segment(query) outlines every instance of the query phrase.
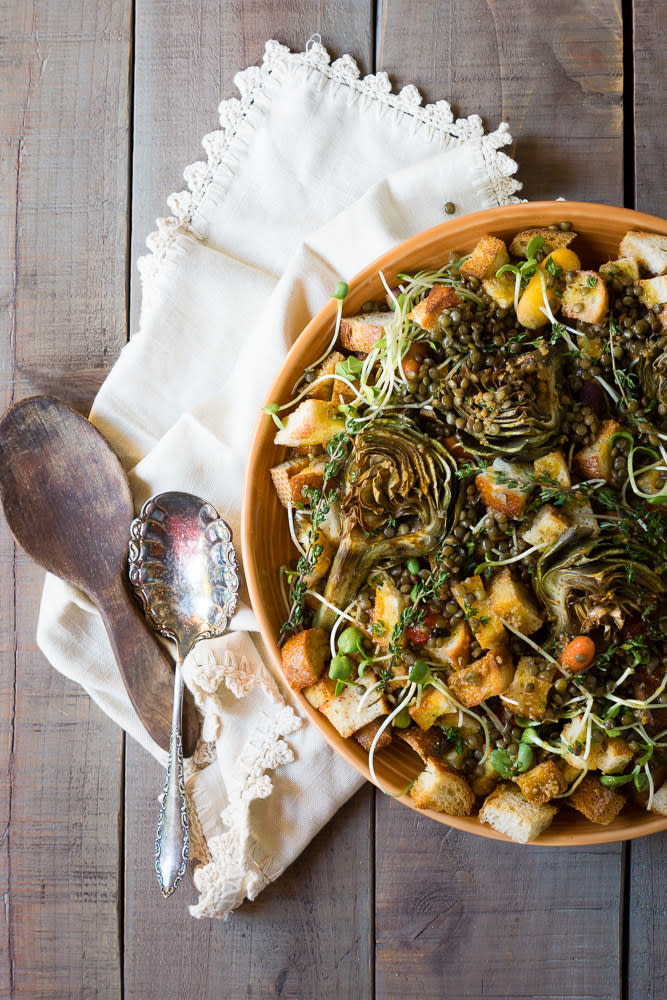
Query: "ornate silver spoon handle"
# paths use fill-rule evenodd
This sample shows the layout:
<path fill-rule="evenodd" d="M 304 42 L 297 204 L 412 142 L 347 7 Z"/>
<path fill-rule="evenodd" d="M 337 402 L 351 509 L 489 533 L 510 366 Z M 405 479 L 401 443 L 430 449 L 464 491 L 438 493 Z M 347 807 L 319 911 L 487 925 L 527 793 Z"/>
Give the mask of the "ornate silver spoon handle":
<path fill-rule="evenodd" d="M 158 821 L 155 849 L 155 868 L 162 893 L 166 898 L 176 889 L 186 871 L 189 853 L 189 831 L 183 769 L 183 756 L 181 736 L 181 716 L 184 685 L 180 659 L 175 666 L 173 709 L 169 754 L 163 798 Z"/>

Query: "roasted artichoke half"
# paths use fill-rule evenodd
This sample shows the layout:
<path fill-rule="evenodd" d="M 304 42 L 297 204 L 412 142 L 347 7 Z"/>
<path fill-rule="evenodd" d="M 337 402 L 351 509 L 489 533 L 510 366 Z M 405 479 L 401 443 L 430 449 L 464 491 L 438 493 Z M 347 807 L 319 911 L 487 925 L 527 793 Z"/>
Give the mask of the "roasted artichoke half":
<path fill-rule="evenodd" d="M 545 553 L 537 563 L 536 591 L 548 610 L 558 633 L 579 634 L 601 629 L 607 639 L 614 629 L 621 630 L 629 619 L 643 612 L 654 601 L 660 600 L 664 594 L 664 588 L 653 550 L 634 544 L 630 553 L 625 541 L 616 537 L 579 539 L 576 529 L 570 529 L 557 544 Z"/>
<path fill-rule="evenodd" d="M 449 452 L 436 440 L 423 434 L 409 418 L 378 418 L 357 435 L 345 472 L 342 501 L 342 531 L 338 550 L 329 575 L 324 595 L 327 602 L 339 608 L 345 608 L 362 587 L 371 569 L 381 560 L 395 562 L 429 553 L 454 522 L 456 506 L 456 464 Z M 316 616 L 315 624 L 326 627 L 333 623 L 333 613 L 323 605 Z"/>
<path fill-rule="evenodd" d="M 541 348 L 504 360 L 490 368 L 470 372 L 465 364 L 441 382 L 440 398 L 434 408 L 456 417 L 457 434 L 466 450 L 475 455 L 492 458 L 499 453 L 509 456 L 518 454 L 533 459 L 547 453 L 553 445 L 560 431 L 561 409 L 556 385 L 559 368 L 558 354 L 543 344 Z"/>

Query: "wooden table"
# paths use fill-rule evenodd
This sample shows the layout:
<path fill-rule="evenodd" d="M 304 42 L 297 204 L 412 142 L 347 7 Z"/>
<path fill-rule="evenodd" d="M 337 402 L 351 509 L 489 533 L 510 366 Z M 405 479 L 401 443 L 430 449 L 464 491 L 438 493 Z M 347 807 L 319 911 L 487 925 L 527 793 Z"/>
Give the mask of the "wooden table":
<path fill-rule="evenodd" d="M 663 1000 L 667 995 L 667 835 L 582 850 L 519 848 L 458 833 L 423 818 L 365 786 L 280 880 L 226 922 L 193 922 L 186 910 L 195 893 L 187 886 L 165 903 L 160 899 L 152 868 L 156 792 L 161 771 L 76 688 L 52 670 L 36 648 L 35 629 L 42 575 L 13 545 L 4 523 L 0 527 L 0 651 L 0 758 L 9 778 L 0 791 L 0 875 L 4 904 L 0 973 L 1 998 L 295 998 L 299 1000 L 364 1000 L 372 998 Z M 448 98 L 458 114 L 481 113 L 489 129 L 509 121 L 527 199 L 567 197 L 620 204 L 665 215 L 665 100 L 667 3 L 663 0 L 532 0 L 381 0 L 233 3 L 229 0 L 4 0 L 2 38 L 2 317 L 0 409 L 31 392 L 53 392 L 85 411 L 135 324 L 140 291 L 135 262 L 169 192 L 180 189 L 183 166 L 201 157 L 200 138 L 217 127 L 216 104 L 233 93 L 233 73 L 259 60 L 268 37 L 300 50 L 314 31 L 334 55 L 351 52 L 365 72 L 386 69 L 396 87 L 413 81 L 428 100 Z"/>

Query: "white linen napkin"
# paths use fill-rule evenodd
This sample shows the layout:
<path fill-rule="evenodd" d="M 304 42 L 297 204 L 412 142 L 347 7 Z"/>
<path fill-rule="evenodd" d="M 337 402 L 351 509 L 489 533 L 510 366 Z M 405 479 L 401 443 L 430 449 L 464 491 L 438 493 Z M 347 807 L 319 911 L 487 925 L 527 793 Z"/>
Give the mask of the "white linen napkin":
<path fill-rule="evenodd" d="M 274 41 L 267 43 L 262 65 L 245 70 L 234 79 L 241 96 L 220 104 L 220 129 L 203 138 L 207 159 L 184 170 L 188 189 L 168 199 L 173 217 L 158 221 L 158 230 L 147 241 L 151 254 L 140 261 L 143 295 L 140 325 L 99 392 L 89 419 L 103 432 L 129 471 L 137 508 L 152 494 L 171 489 L 190 491 L 210 501 L 230 525 L 238 543 L 243 469 L 253 425 L 286 350 L 337 285 L 398 242 L 443 220 L 446 202 L 461 214 L 517 200 L 516 164 L 500 150 L 512 140 L 505 124 L 486 136 L 479 116 L 455 120 L 446 101 L 421 108 L 421 97 L 412 85 L 394 94 L 385 73 L 363 78 L 349 55 L 332 62 L 318 40 L 297 55 Z M 309 724 L 263 651 L 243 586 L 239 608 L 225 637 L 196 645 L 183 670 L 204 717 L 202 741 L 188 767 L 187 782 L 199 902 L 189 908 L 194 916 L 224 916 L 279 875 L 363 781 Z M 162 762 L 166 757 L 146 734 L 126 695 L 101 620 L 87 599 L 60 580 L 47 576 L 38 625 L 38 642 L 51 664 L 84 687 L 103 710 Z"/>

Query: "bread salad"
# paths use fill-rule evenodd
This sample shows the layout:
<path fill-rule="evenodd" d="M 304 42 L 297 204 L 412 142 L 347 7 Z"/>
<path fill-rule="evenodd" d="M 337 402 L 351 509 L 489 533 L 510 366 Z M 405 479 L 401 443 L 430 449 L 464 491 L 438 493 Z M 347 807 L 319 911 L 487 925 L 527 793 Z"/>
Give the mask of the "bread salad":
<path fill-rule="evenodd" d="M 300 378 L 289 401 L 264 407 L 278 427 L 274 443 L 289 450 L 271 473 L 296 551 L 294 563 L 282 569 L 286 608 L 280 640 L 284 677 L 346 738 L 356 739 L 368 752 L 370 774 L 377 783 L 376 758 L 391 744 L 403 740 L 420 759 L 418 775 L 406 790 L 416 807 L 480 820 L 517 841 L 528 842 L 545 830 L 561 807 L 573 808 L 595 824 L 610 824 L 628 802 L 667 816 L 667 236 L 628 231 L 614 259 L 583 268 L 573 227 L 566 222 L 518 232 L 510 242 L 486 234 L 468 255 L 452 253 L 439 269 L 382 280 L 387 296 L 343 319 L 346 285 L 337 286 L 338 312 L 329 348 Z"/>

